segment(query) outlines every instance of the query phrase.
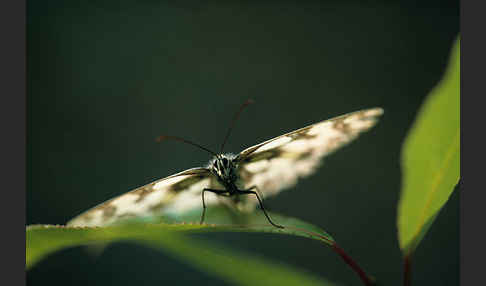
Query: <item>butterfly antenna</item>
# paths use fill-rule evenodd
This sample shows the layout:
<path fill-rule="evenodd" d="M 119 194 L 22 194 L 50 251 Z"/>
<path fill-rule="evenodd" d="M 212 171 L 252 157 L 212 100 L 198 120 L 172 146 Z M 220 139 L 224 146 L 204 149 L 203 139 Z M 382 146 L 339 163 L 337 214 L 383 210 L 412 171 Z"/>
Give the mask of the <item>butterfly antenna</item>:
<path fill-rule="evenodd" d="M 214 156 L 216 156 L 218 155 L 214 152 L 200 145 L 180 137 L 163 135 L 156 138 L 156 142 L 160 143 L 161 141 L 168 140 L 180 141 L 181 142 L 195 146 L 210 153 Z"/>
<path fill-rule="evenodd" d="M 238 111 L 235 115 L 231 124 L 230 127 L 227 132 L 224 140 L 221 146 L 220 153 L 223 153 L 223 150 L 226 143 L 236 122 L 244 108 L 249 105 L 255 102 L 251 99 L 249 99 L 241 105 L 239 110 Z"/>

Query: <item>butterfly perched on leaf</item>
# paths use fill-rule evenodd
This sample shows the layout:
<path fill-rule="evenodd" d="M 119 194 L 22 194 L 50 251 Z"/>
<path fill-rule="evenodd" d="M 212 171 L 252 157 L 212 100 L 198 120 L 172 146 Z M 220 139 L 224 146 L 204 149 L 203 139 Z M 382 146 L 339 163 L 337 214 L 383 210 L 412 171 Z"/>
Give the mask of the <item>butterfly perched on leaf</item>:
<path fill-rule="evenodd" d="M 282 227 L 272 221 L 265 211 L 260 196 L 268 197 L 295 185 L 298 179 L 313 174 L 324 156 L 328 155 L 355 139 L 361 133 L 368 130 L 376 124 L 378 117 L 383 114 L 382 108 L 372 108 L 343 115 L 319 122 L 274 138 L 248 148 L 237 154 L 217 154 L 203 147 L 181 138 L 166 136 L 159 139 L 174 139 L 197 146 L 213 154 L 211 161 L 204 167 L 193 168 L 158 180 L 130 191 L 92 208 L 69 221 L 67 226 L 104 226 L 116 223 L 128 218 L 159 216 L 171 214 L 178 214 L 203 207 L 201 222 L 203 222 L 207 206 L 222 203 L 243 211 L 252 211 L 257 205 L 261 207 L 269 222 L 276 227 Z"/>

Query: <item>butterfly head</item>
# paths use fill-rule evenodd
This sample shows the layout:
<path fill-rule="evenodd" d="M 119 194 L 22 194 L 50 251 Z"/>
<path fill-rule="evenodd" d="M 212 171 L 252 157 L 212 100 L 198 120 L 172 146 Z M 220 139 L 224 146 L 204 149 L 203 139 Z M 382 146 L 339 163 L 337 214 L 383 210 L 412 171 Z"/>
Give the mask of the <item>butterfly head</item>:
<path fill-rule="evenodd" d="M 209 165 L 210 170 L 224 183 L 231 184 L 236 180 L 236 171 L 235 173 L 236 167 L 234 161 L 235 156 L 231 154 L 221 154 L 215 157 L 211 161 Z"/>

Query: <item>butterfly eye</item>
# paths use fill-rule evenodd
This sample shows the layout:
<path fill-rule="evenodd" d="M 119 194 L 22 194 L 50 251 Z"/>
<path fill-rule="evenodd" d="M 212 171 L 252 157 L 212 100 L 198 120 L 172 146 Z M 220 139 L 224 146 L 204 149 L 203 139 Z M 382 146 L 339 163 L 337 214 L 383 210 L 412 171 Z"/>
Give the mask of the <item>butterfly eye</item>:
<path fill-rule="evenodd" d="M 214 165 L 214 167 L 215 171 L 219 172 L 220 170 L 224 169 L 224 168 L 223 164 L 221 160 L 217 160 Z"/>
<path fill-rule="evenodd" d="M 225 158 L 223 158 L 222 161 L 224 166 L 228 166 L 228 160 Z"/>

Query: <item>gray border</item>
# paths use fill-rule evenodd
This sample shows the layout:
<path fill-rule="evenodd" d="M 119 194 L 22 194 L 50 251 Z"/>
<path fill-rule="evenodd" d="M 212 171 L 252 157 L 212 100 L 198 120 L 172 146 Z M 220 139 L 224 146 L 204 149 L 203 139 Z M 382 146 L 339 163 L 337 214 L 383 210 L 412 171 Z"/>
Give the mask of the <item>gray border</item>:
<path fill-rule="evenodd" d="M 3 109 L 0 113 L 0 127 L 3 135 L 2 140 L 2 192 L 4 196 L 1 214 L 4 218 L 1 222 L 8 224 L 3 226 L 2 238 L 10 240 L 3 243 L 7 256 L 2 255 L 3 260 L 7 263 L 8 271 L 4 271 L 2 277 L 3 284 L 16 285 L 25 285 L 25 232 L 26 210 L 25 206 L 26 178 L 26 53 L 26 5 L 25 0 L 19 1 L 2 1 L 0 5 L 0 28 L 2 56 L 0 60 L 1 96 L 0 105 Z"/>
<path fill-rule="evenodd" d="M 460 14 L 461 40 L 461 78 L 460 82 L 461 96 L 461 161 L 460 204 L 460 273 L 461 285 L 478 285 L 484 282 L 484 242 L 486 238 L 484 227 L 484 213 L 486 201 L 484 183 L 484 163 L 483 156 L 477 156 L 483 152 L 485 144 L 483 137 L 484 130 L 482 126 L 485 120 L 478 120 L 484 113 L 484 104 L 470 101 L 484 98 L 484 56 L 486 46 L 484 38 L 484 7 L 478 7 L 486 5 L 480 1 L 474 1 L 476 7 L 472 7 L 473 1 L 461 1 Z M 464 132 L 472 135 L 476 139 L 467 141 L 467 148 L 463 148 L 464 144 Z M 466 188 L 464 188 L 464 174 L 466 174 Z M 480 132 L 473 133 L 476 126 Z M 464 85 L 464 77 L 466 77 L 466 85 Z M 465 45 L 462 39 L 466 38 Z M 468 161 L 473 163 L 466 165 Z"/>

